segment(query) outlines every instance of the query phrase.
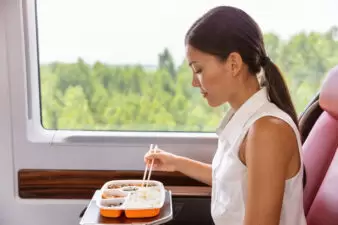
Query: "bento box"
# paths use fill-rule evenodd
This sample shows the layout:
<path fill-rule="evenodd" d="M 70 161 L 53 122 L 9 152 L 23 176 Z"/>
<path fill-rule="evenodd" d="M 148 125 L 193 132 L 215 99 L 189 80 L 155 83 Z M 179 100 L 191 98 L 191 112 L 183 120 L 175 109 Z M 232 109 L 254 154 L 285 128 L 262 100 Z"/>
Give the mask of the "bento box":
<path fill-rule="evenodd" d="M 100 209 L 100 214 L 105 217 L 111 217 L 115 218 L 119 217 L 124 213 L 127 218 L 143 218 L 154 217 L 158 215 L 160 211 L 164 204 L 165 198 L 165 190 L 164 186 L 161 182 L 152 180 L 149 181 L 142 186 L 142 180 L 113 180 L 105 183 L 102 187 L 100 191 L 100 198 L 95 202 Z"/>

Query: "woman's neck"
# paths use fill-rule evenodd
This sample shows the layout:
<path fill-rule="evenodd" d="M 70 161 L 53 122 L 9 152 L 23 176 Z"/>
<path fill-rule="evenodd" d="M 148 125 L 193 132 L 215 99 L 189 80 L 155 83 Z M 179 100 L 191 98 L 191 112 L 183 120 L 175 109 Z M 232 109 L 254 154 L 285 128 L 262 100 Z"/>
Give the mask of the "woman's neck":
<path fill-rule="evenodd" d="M 256 77 L 253 76 L 245 82 L 243 82 L 242 89 L 236 92 L 236 93 L 233 98 L 233 99 L 230 100 L 229 103 L 233 110 L 237 111 L 246 101 L 258 91 L 260 90 L 260 87 L 258 81 Z"/>

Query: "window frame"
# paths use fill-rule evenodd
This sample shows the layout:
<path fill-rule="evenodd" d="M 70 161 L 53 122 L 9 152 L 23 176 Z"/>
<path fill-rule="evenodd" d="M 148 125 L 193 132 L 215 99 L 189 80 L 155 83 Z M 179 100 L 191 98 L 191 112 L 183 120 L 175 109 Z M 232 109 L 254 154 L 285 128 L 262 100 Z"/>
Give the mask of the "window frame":
<path fill-rule="evenodd" d="M 61 202 L 69 208 L 75 204 L 87 202 L 80 200 L 22 199 L 19 195 L 19 171 L 28 169 L 43 170 L 77 170 L 144 171 L 144 154 L 148 151 L 150 143 L 158 144 L 161 148 L 176 154 L 193 158 L 210 164 L 217 145 L 216 138 L 206 136 L 205 138 L 184 133 L 179 137 L 162 134 L 152 134 L 148 133 L 142 137 L 130 137 L 125 133 L 119 136 L 112 136 L 111 132 L 97 132 L 51 131 L 43 129 L 39 120 L 39 98 L 33 97 L 38 93 L 37 58 L 34 54 L 35 27 L 34 20 L 35 0 L 12 0 L 0 2 L 0 9 L 1 13 L 0 20 L 0 55 L 4 60 L 0 60 L 0 70 L 4 72 L 2 77 L 4 82 L 0 82 L 0 89 L 5 93 L 0 99 L 3 107 L 4 115 L 0 119 L 4 122 L 3 132 L 7 133 L 1 138 L 5 140 L 4 150 L 8 156 L 6 162 L 9 166 L 6 170 L 11 176 L 8 196 L 12 196 L 16 206 L 21 208 L 20 204 L 43 204 L 42 212 L 54 212 L 57 206 L 53 206 Z M 5 145 L 7 134 L 9 144 Z M 46 202 L 49 206 L 46 209 Z"/>
<path fill-rule="evenodd" d="M 60 145 L 101 145 L 120 146 L 131 145 L 131 146 L 148 144 L 155 142 L 160 145 L 165 144 L 183 145 L 190 144 L 214 144 L 218 137 L 215 132 L 210 133 L 198 132 L 157 132 L 147 131 L 143 132 L 115 131 L 92 131 L 70 130 L 51 130 L 45 129 L 42 125 L 42 120 L 41 113 L 42 113 L 40 85 L 38 41 L 37 4 L 36 0 L 23 1 L 23 23 L 24 41 L 26 68 L 26 98 L 27 104 L 26 108 L 27 120 L 27 137 L 30 142 L 35 143 L 48 143 Z"/>

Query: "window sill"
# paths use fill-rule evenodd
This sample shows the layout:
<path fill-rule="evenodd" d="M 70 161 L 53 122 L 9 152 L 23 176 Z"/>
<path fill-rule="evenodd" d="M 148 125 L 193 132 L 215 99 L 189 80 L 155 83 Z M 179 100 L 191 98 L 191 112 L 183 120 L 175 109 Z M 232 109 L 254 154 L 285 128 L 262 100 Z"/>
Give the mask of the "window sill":
<path fill-rule="evenodd" d="M 28 121 L 27 128 L 27 132 L 28 140 L 32 143 L 48 143 L 54 145 L 74 145 L 78 146 L 85 145 L 106 146 L 104 145 L 113 146 L 138 146 L 153 143 L 164 145 L 168 144 L 173 145 L 208 145 L 217 143 L 217 135 L 214 133 L 201 133 L 179 132 L 141 132 L 95 131 L 64 130 L 47 130 L 32 121 Z"/>

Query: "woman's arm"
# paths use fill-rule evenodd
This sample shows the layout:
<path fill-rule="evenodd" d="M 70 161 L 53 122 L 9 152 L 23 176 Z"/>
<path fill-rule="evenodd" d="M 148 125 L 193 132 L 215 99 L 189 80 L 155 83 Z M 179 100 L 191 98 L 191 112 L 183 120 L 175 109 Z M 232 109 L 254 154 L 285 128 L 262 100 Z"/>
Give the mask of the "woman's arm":
<path fill-rule="evenodd" d="M 245 144 L 245 160 L 248 170 L 248 193 L 246 205 L 245 221 L 244 225 L 277 225 L 279 224 L 284 192 L 285 181 L 289 175 L 289 166 L 292 158 L 299 153 L 297 140 L 292 128 L 285 122 L 279 119 L 272 117 L 265 117 L 258 120 L 249 130 Z"/>
<path fill-rule="evenodd" d="M 190 177 L 199 181 L 207 184 L 211 186 L 212 184 L 212 168 L 210 164 L 208 164 L 197 161 L 184 157 L 178 156 L 175 167 L 175 170 L 180 172 Z"/>

